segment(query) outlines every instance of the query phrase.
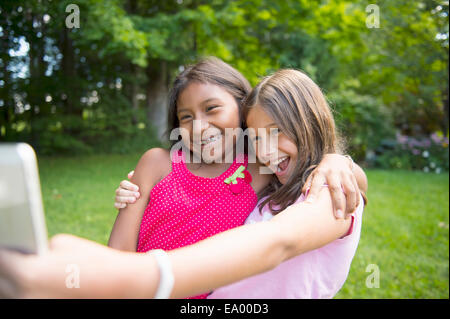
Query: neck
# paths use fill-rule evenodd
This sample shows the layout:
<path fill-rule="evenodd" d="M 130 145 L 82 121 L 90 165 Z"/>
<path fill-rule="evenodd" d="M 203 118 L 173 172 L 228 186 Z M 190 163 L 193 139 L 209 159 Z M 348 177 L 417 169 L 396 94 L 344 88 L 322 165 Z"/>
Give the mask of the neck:
<path fill-rule="evenodd" d="M 237 155 L 235 150 L 233 150 L 233 156 L 231 162 L 226 162 L 227 158 L 227 154 L 222 154 L 222 155 L 219 162 L 219 159 L 215 159 L 211 162 L 205 162 L 203 158 L 203 156 L 199 156 L 199 154 L 196 154 L 191 151 L 190 153 L 192 160 L 193 158 L 192 163 L 198 163 L 204 165 L 215 165 L 220 166 L 224 164 L 231 164 L 235 160 Z"/>

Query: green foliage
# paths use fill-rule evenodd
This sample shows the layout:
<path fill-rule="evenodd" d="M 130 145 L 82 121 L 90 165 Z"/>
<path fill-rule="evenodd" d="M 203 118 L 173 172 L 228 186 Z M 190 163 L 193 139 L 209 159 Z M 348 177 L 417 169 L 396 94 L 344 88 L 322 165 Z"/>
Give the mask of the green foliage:
<path fill-rule="evenodd" d="M 368 1 L 243 0 L 185 1 L 136 0 L 18 1 L 7 0 L 0 3 L 0 140 L 5 141 L 28 141 L 42 154 L 87 153 L 100 150 L 125 151 L 132 143 L 152 134 L 149 116 L 164 99 L 154 93 L 156 87 L 164 96 L 160 83 L 169 84 L 182 65 L 194 62 L 201 56 L 214 55 L 233 65 L 255 85 L 262 76 L 281 68 L 294 68 L 303 70 L 323 88 L 336 112 L 336 120 L 348 143 L 350 153 L 358 160 L 366 160 L 379 166 L 381 162 L 368 159 L 388 139 L 395 139 L 394 131 L 411 136 L 429 135 L 436 131 L 448 136 L 448 2 L 438 0 L 410 1 L 387 0 L 378 4 L 380 11 L 380 28 L 369 29 L 366 25 Z M 66 5 L 76 3 L 80 9 L 80 29 L 69 29 L 65 27 Z"/>
<path fill-rule="evenodd" d="M 348 153 L 352 155 L 356 161 L 364 161 L 370 151 L 376 149 L 383 140 L 393 136 L 394 130 L 390 115 L 380 100 L 368 95 L 359 95 L 353 91 L 346 90 L 327 95 L 334 112 L 337 127 L 340 134 L 345 139 Z"/>
<path fill-rule="evenodd" d="M 417 138 L 402 135 L 398 133 L 395 140 L 390 139 L 382 141 L 371 159 L 374 163 L 373 164 L 379 167 L 386 168 L 412 169 L 421 170 L 427 173 L 429 172 L 438 174 L 449 172 L 449 142 L 447 137 L 439 136 L 436 132 L 429 136 L 424 136 Z"/>

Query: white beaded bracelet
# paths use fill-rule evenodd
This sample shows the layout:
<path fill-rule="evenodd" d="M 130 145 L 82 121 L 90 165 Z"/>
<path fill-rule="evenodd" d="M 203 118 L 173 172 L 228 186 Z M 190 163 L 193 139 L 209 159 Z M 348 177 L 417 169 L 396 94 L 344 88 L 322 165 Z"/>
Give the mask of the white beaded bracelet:
<path fill-rule="evenodd" d="M 158 287 L 155 295 L 153 299 L 168 299 L 172 291 L 174 283 L 174 276 L 172 270 L 171 263 L 170 259 L 168 255 L 165 251 L 161 249 L 151 250 L 148 254 L 152 254 L 155 258 L 157 262 L 159 270 L 160 275 Z"/>

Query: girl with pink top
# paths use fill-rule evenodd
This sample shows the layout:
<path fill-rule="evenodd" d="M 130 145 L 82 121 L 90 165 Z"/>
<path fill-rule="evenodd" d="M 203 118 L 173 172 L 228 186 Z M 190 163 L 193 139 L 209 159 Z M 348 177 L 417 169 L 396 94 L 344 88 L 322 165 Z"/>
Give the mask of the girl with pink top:
<path fill-rule="evenodd" d="M 264 147 L 264 135 L 253 134 L 252 141 L 259 150 L 260 158 L 271 165 L 277 178 L 272 181 L 259 205 L 246 220 L 246 225 L 272 219 L 274 215 L 292 205 L 304 202 L 305 194 L 299 195 L 302 184 L 298 182 L 300 176 L 304 178 L 310 164 L 316 162 L 324 152 L 334 152 L 340 148 L 339 141 L 335 134 L 333 117 L 320 90 L 308 76 L 296 70 L 280 70 L 271 76 L 267 77 L 253 90 L 245 104 L 248 126 L 254 128 L 272 128 L 278 131 L 278 149 L 272 150 Z M 272 270 L 216 290 L 207 298 L 299 298 L 304 299 L 331 298 L 339 291 L 346 279 L 359 242 L 365 198 L 361 195 L 361 199 L 357 209 L 345 223 L 349 230 L 341 237 L 335 236 L 334 240 L 322 246 L 317 243 L 316 248 L 284 262 Z M 314 225 L 314 231 L 321 232 L 327 231 L 326 225 Z M 277 163 L 281 170 L 276 170 L 272 163 Z"/>

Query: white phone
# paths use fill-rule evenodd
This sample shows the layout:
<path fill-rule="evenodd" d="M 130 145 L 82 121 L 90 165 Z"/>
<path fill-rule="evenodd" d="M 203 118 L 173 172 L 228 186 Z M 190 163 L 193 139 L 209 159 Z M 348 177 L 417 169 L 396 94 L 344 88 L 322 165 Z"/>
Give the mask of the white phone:
<path fill-rule="evenodd" d="M 0 143 L 0 247 L 4 247 L 14 249 L 25 253 L 40 254 L 45 253 L 48 249 L 48 240 L 43 208 L 39 177 L 36 156 L 34 150 L 30 145 L 23 143 Z"/>

